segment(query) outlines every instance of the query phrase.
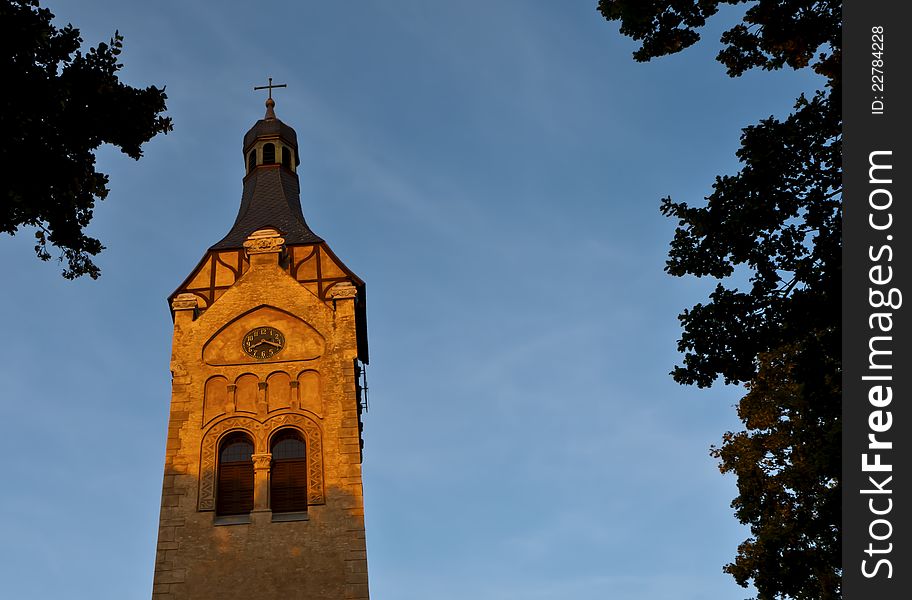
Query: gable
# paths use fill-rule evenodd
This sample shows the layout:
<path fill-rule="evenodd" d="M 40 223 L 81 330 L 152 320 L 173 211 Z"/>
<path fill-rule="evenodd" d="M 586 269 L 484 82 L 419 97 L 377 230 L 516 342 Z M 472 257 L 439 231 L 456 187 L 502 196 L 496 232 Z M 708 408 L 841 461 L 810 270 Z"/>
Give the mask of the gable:
<path fill-rule="evenodd" d="M 278 308 L 264 305 L 254 309 L 234 319 L 213 335 L 203 346 L 203 359 L 206 364 L 217 366 L 315 360 L 325 352 L 325 341 L 322 335 L 302 319 Z M 278 329 L 284 337 L 285 343 L 281 351 L 269 358 L 258 360 L 248 355 L 243 348 L 244 337 L 253 330 L 266 326 Z"/>

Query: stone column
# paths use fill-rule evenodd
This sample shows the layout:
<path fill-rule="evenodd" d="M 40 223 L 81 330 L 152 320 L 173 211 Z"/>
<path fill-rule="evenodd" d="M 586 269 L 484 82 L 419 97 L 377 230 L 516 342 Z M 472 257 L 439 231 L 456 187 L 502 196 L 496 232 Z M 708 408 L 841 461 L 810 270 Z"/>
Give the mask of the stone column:
<path fill-rule="evenodd" d="M 234 413 L 236 408 L 236 396 L 237 384 L 227 384 L 227 399 L 225 409 L 226 414 Z"/>
<path fill-rule="evenodd" d="M 253 512 L 271 512 L 268 504 L 269 482 L 269 475 L 271 460 L 271 453 L 257 453 L 252 455 L 252 459 L 254 464 L 254 505 Z"/>
<path fill-rule="evenodd" d="M 291 394 L 291 399 L 290 403 L 293 410 L 297 410 L 301 407 L 300 399 L 299 382 L 295 380 L 290 382 Z"/>
<path fill-rule="evenodd" d="M 265 418 L 268 411 L 266 396 L 268 383 L 264 382 L 258 382 L 258 389 L 256 403 L 257 414 L 261 419 Z"/>

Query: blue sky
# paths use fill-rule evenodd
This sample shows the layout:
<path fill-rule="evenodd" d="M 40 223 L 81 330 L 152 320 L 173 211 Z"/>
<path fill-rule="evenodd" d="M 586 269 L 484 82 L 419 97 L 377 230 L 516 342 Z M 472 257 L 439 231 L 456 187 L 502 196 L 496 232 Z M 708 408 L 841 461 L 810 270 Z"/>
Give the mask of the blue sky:
<path fill-rule="evenodd" d="M 6 280 L 0 303 L 6 318 L 0 361 L 8 452 L 0 511 L 0 598 L 140 599 L 150 595 L 169 397 L 170 318 L 165 299 L 232 224 L 241 198 L 242 135 L 262 114 L 264 96 L 251 90 L 271 76 L 290 87 L 276 92 L 276 113 L 299 133 L 303 209 L 310 225 L 368 285 L 370 413 L 366 416 L 364 475 L 371 596 L 380 600 L 553 600 L 582 597 L 621 600 L 720 600 L 747 596 L 721 569 L 747 533 L 732 517 L 733 479 L 720 476 L 707 448 L 738 423 L 733 408 L 741 389 L 678 387 L 667 374 L 677 362 L 678 312 L 702 299 L 713 282 L 670 278 L 662 270 L 674 224 L 657 211 L 662 196 L 699 203 L 717 174 L 734 171 L 739 128 L 769 115 L 786 113 L 798 93 L 817 84 L 804 73 L 753 73 L 732 81 L 714 60 L 721 23 L 712 23 L 700 45 L 683 54 L 642 65 L 630 59 L 634 45 L 595 12 L 595 0 L 555 2 L 525 0 L 308 2 L 290 3 L 58 0 L 49 5 L 61 25 L 71 21 L 91 46 L 119 31 L 125 36 L 123 80 L 133 85 L 166 85 L 175 131 L 150 142 L 140 163 L 102 147 L 98 163 L 111 177 L 111 195 L 98 206 L 90 231 L 104 242 L 101 280 L 64 281 L 56 264 L 34 259 L 31 232 L 0 237 Z"/>

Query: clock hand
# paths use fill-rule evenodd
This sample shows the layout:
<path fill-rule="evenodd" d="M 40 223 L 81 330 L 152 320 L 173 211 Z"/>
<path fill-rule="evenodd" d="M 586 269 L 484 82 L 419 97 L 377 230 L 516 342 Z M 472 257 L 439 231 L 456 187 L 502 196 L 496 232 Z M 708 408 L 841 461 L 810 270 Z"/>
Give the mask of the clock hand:
<path fill-rule="evenodd" d="M 277 343 L 267 340 L 263 339 L 265 340 L 261 340 L 260 343 L 265 343 L 270 345 L 274 347 L 281 348 L 281 345 Z"/>

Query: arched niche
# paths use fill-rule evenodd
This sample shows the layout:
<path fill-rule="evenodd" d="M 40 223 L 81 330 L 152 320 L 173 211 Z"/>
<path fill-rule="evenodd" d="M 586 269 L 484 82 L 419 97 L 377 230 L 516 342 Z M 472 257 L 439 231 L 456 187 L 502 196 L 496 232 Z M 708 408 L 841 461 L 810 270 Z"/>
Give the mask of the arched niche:
<path fill-rule="evenodd" d="M 205 424 L 217 417 L 225 413 L 228 409 L 229 398 L 228 387 L 228 379 L 222 376 L 215 376 L 206 381 L 204 393 L 203 424 Z"/>
<path fill-rule="evenodd" d="M 243 374 L 236 381 L 236 398 L 235 403 L 237 412 L 249 412 L 253 413 L 257 412 L 258 388 L 259 378 L 252 374 Z"/>
<path fill-rule="evenodd" d="M 274 372 L 267 379 L 267 386 L 266 390 L 268 410 L 271 412 L 277 410 L 288 409 L 292 407 L 292 390 L 290 377 L 287 373 L 281 372 Z"/>
<path fill-rule="evenodd" d="M 305 370 L 297 376 L 299 401 L 301 410 L 307 410 L 317 415 L 322 416 L 323 412 L 322 387 L 319 373 L 315 370 Z"/>

